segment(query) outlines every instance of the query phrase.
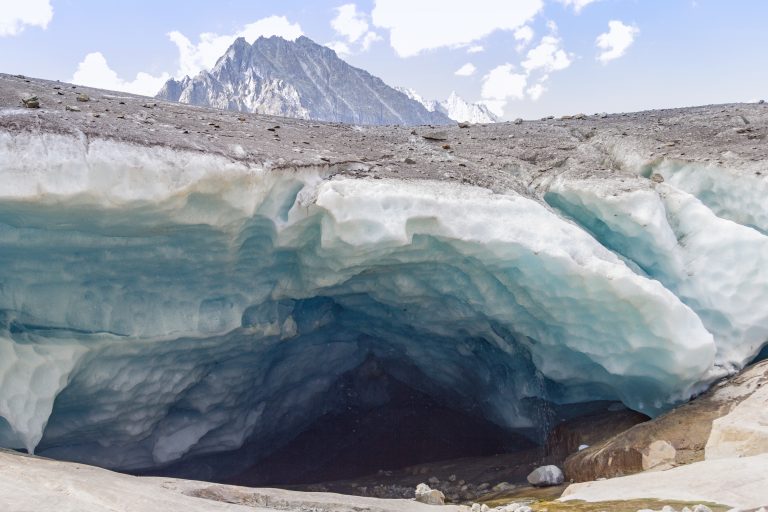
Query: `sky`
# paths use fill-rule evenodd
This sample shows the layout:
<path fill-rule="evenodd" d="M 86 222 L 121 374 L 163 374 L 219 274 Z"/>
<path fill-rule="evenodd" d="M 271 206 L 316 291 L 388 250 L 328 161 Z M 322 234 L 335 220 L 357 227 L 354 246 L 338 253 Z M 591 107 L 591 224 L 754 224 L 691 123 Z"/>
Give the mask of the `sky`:
<path fill-rule="evenodd" d="M 0 72 L 65 81 L 153 96 L 168 78 L 188 76 L 210 67 L 238 35 L 251 42 L 260 36 L 278 35 L 290 40 L 302 35 L 334 49 L 341 58 L 382 78 L 388 85 L 409 87 L 427 99 L 445 99 L 453 91 L 471 102 L 482 102 L 504 119 L 601 112 L 622 112 L 715 103 L 754 101 L 768 97 L 768 0 L 361 0 L 357 1 L 293 0 L 0 0 Z"/>

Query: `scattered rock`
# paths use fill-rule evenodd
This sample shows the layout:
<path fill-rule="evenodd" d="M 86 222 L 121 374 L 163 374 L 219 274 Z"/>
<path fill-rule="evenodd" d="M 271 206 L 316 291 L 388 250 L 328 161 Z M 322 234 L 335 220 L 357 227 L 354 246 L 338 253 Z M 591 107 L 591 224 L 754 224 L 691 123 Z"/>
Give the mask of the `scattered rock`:
<path fill-rule="evenodd" d="M 426 484 L 422 483 L 416 487 L 415 494 L 415 500 L 419 502 L 431 505 L 445 505 L 445 496 L 440 490 L 432 489 Z"/>
<path fill-rule="evenodd" d="M 442 149 L 447 150 L 451 149 L 451 146 L 448 144 L 444 144 L 443 146 L 442 144 Z"/>
<path fill-rule="evenodd" d="M 413 159 L 409 157 L 407 157 L 406 159 L 405 157 L 404 163 L 409 164 L 415 164 L 417 163 L 416 160 Z"/>
<path fill-rule="evenodd" d="M 431 485 L 438 485 L 440 481 L 437 477 L 436 477 L 433 476 L 428 479 L 428 483 Z"/>
<path fill-rule="evenodd" d="M 79 93 L 76 98 L 78 102 L 86 102 L 90 101 L 90 97 L 87 94 L 83 93 Z"/>
<path fill-rule="evenodd" d="M 79 112 L 82 110 L 79 107 L 75 106 L 66 105 L 65 108 L 66 111 Z"/>
<path fill-rule="evenodd" d="M 758 104 L 765 104 L 765 100 L 763 99 L 762 99 L 758 101 Z"/>
<path fill-rule="evenodd" d="M 450 476 L 449 474 L 448 480 L 451 482 L 455 482 L 457 477 L 456 476 L 455 474 L 451 474 Z"/>
<path fill-rule="evenodd" d="M 658 173 L 653 173 L 650 177 L 651 181 L 652 181 L 656 183 L 663 183 L 664 181 L 664 179 L 662 175 Z"/>
<path fill-rule="evenodd" d="M 441 131 L 432 132 L 421 135 L 423 139 L 434 141 L 444 141 L 448 139 L 448 135 L 447 132 Z"/>
<path fill-rule="evenodd" d="M 523 123 L 523 119 L 521 118 L 517 118 L 512 122 L 516 125 L 519 125 Z"/>
<path fill-rule="evenodd" d="M 527 476 L 527 481 L 534 486 L 541 487 L 559 485 L 564 482 L 564 476 L 562 471 L 557 466 L 551 465 L 543 466 L 536 469 Z"/>
<path fill-rule="evenodd" d="M 471 123 L 465 122 L 459 122 L 458 124 L 459 128 L 469 128 L 471 125 Z"/>
<path fill-rule="evenodd" d="M 29 96 L 31 97 L 26 97 L 22 99 L 22 101 L 23 105 L 27 108 L 31 108 L 35 109 L 40 107 L 39 97 L 35 96 Z"/>
<path fill-rule="evenodd" d="M 589 445 L 585 444 L 581 444 L 580 446 L 579 444 L 577 451 L 580 451 L 589 448 Z"/>
<path fill-rule="evenodd" d="M 606 112 L 602 112 L 597 115 L 601 118 L 607 118 L 608 116 L 608 114 Z"/>

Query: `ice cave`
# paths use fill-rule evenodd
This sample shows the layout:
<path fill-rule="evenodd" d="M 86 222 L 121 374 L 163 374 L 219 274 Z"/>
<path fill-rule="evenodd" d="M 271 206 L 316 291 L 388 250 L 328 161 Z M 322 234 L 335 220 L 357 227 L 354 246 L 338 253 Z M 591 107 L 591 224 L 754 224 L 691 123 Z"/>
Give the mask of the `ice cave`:
<path fill-rule="evenodd" d="M 701 184 L 727 176 L 663 161 L 652 170 L 667 181 L 653 184 L 638 166 L 634 189 L 623 194 L 590 179 L 553 181 L 542 199 L 450 182 L 360 178 L 334 174 L 332 167 L 299 167 L 278 172 L 215 155 L 104 140 L 79 141 L 65 134 L 0 136 L 0 446 L 137 473 L 178 475 L 217 480 L 238 478 L 273 459 L 299 459 L 307 475 L 285 470 L 295 478 L 346 477 L 330 468 L 343 466 L 359 473 L 432 459 L 487 454 L 538 444 L 553 420 L 590 407 L 623 405 L 652 416 L 697 393 L 714 380 L 750 362 L 768 340 L 768 313 L 748 305 L 768 301 L 768 214 L 763 180 L 737 191 L 732 184 Z M 254 474 L 254 483 L 273 483 Z M 283 473 L 273 465 L 272 480 Z"/>

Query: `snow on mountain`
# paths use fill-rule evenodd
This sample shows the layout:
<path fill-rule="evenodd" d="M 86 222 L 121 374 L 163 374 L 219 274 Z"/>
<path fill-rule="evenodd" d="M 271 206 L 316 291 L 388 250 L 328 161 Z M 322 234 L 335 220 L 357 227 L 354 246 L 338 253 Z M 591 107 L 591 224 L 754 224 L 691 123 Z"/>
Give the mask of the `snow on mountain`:
<path fill-rule="evenodd" d="M 251 46 L 243 37 L 236 40 L 210 71 L 203 71 L 193 78 L 185 77 L 181 80 L 170 79 L 156 96 L 161 99 L 197 105 L 240 111 L 316 120 L 357 124 L 399 124 L 408 125 L 431 124 L 452 124 L 451 119 L 439 110 L 430 111 L 420 103 L 412 100 L 374 76 L 341 60 L 332 49 L 317 44 L 302 35 L 295 42 L 275 37 L 257 39 Z"/>
<path fill-rule="evenodd" d="M 395 88 L 411 99 L 420 103 L 429 111 L 442 113 L 451 119 L 458 122 L 483 123 L 494 123 L 499 121 L 499 118 L 488 109 L 488 107 L 480 103 L 469 103 L 454 92 L 452 92 L 446 100 L 441 101 L 425 99 L 413 89 L 402 87 Z"/>

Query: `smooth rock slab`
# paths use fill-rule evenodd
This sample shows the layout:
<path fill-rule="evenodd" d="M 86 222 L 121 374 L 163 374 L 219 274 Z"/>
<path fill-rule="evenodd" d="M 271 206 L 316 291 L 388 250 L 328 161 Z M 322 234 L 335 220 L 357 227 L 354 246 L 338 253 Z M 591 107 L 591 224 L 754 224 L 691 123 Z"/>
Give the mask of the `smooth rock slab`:
<path fill-rule="evenodd" d="M 649 499 L 715 503 L 746 510 L 758 508 L 768 503 L 768 487 L 765 483 L 764 475 L 768 474 L 768 453 L 757 456 L 703 461 L 663 471 L 653 471 L 622 477 L 570 485 L 564 492 L 559 501 L 580 500 L 591 502 L 619 500 Z"/>
<path fill-rule="evenodd" d="M 364 510 L 371 512 L 424 512 L 431 510 L 430 506 L 412 500 L 371 498 L 328 493 L 291 491 L 278 489 L 260 489 L 167 478 L 135 477 L 85 465 L 51 460 L 0 450 L 0 510 L 18 512 L 102 512 L 106 510 L 115 512 L 262 512 L 278 510 L 285 511 L 348 512 Z M 468 508 L 448 505 L 440 511 L 451 512 L 465 512 Z"/>

